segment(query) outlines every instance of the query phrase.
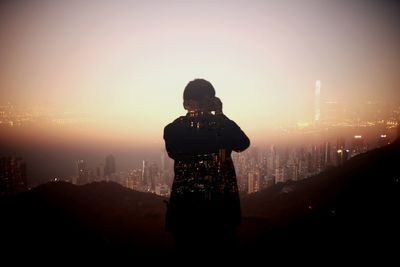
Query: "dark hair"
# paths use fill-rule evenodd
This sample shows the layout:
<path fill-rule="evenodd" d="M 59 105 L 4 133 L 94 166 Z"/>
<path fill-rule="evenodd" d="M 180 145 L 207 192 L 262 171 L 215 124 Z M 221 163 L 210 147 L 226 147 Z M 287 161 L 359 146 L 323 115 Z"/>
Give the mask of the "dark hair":
<path fill-rule="evenodd" d="M 215 97 L 215 90 L 213 86 L 209 81 L 202 79 L 196 79 L 194 80 L 189 82 L 186 86 L 184 90 L 183 97 L 184 100 L 192 100 L 201 102 L 208 99 Z"/>

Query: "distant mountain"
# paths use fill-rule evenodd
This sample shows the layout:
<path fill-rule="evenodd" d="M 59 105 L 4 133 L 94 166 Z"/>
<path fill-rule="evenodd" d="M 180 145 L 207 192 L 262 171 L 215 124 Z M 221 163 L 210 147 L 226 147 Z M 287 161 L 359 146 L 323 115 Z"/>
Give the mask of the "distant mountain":
<path fill-rule="evenodd" d="M 238 230 L 238 253 L 233 256 L 254 259 L 263 255 L 269 258 L 296 253 L 304 255 L 317 253 L 334 257 L 338 256 L 353 255 L 361 249 L 362 253 L 388 253 L 399 248 L 400 237 L 399 232 L 400 222 L 398 218 L 400 198 L 400 141 L 390 145 L 365 153 L 351 159 L 341 166 L 330 169 L 316 176 L 297 182 L 279 184 L 257 193 L 242 198 L 243 223 Z M 71 256 L 112 254 L 151 257 L 155 255 L 164 258 L 174 253 L 172 237 L 164 231 L 165 199 L 152 194 L 133 191 L 111 182 L 100 182 L 79 186 L 61 182 L 54 182 L 42 185 L 30 191 L 1 199 L 0 206 L 1 218 L 0 223 L 1 241 L 5 248 L 2 253 L 25 250 L 36 253 L 52 253 Z"/>

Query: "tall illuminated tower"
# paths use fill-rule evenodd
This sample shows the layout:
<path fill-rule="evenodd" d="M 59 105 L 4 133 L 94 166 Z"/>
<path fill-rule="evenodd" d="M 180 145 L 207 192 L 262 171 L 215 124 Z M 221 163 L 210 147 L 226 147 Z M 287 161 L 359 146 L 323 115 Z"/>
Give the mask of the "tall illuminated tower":
<path fill-rule="evenodd" d="M 319 124 L 320 120 L 321 113 L 320 112 L 320 101 L 321 85 L 321 81 L 319 80 L 317 80 L 315 84 L 315 103 L 314 120 L 315 124 Z"/>

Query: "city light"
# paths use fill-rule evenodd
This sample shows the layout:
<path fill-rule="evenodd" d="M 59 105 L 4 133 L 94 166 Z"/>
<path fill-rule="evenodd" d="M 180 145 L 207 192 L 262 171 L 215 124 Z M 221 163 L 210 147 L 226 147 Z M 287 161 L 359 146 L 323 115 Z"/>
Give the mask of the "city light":
<path fill-rule="evenodd" d="M 165 192 L 173 174 L 163 166 L 169 155 L 160 163 L 156 154 L 165 149 L 162 140 L 163 127 L 179 115 L 186 115 L 182 105 L 182 90 L 192 78 L 206 78 L 214 84 L 219 97 L 224 100 L 224 113 L 235 119 L 249 137 L 264 159 L 246 153 L 235 157 L 242 192 L 254 192 L 276 183 L 305 179 L 333 166 L 338 166 L 357 154 L 392 143 L 398 135 L 400 112 L 398 75 L 394 67 L 399 61 L 397 29 L 386 13 L 350 12 L 347 5 L 332 3 L 333 8 L 325 8 L 325 4 L 295 3 L 280 3 L 269 5 L 266 0 L 251 4 L 241 1 L 234 5 L 226 5 L 221 2 L 196 6 L 171 3 L 167 13 L 164 5 L 140 4 L 141 8 L 134 4 L 114 3 L 76 5 L 68 3 L 58 6 L 46 0 L 40 8 L 34 1 L 20 9 L 9 3 L 3 6 L 5 15 L 0 18 L 3 31 L 0 53 L 5 59 L 0 72 L 0 149 L 6 156 L 17 152 L 27 159 L 28 173 L 37 184 L 56 178 L 79 184 L 106 179 L 113 180 L 132 189 L 149 192 Z M 48 166 L 41 172 L 36 166 L 60 157 L 59 174 Z M 105 174 L 105 154 L 113 152 L 118 164 Z M 327 9 L 333 12 L 327 17 L 323 16 Z M 154 14 L 155 20 L 141 14 Z M 280 149 L 270 152 L 270 145 Z M 200 125 L 192 123 L 192 127 L 198 130 Z M 25 9 L 33 12 L 26 17 Z M 327 36 L 326 29 L 334 29 Z M 376 23 L 371 28 L 371 17 Z"/>

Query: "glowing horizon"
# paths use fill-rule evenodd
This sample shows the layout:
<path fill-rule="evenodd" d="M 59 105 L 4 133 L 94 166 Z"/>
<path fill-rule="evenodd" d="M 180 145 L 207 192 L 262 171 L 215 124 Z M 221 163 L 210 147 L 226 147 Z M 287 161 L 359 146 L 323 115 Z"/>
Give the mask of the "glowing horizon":
<path fill-rule="evenodd" d="M 96 138 L 110 136 L 123 142 L 162 143 L 162 131 L 164 126 L 185 113 L 182 104 L 182 93 L 186 84 L 195 78 L 205 78 L 213 84 L 223 103 L 225 114 L 237 123 L 253 139 L 260 139 L 268 129 L 284 124 L 313 120 L 315 81 L 321 80 L 321 101 L 337 101 L 345 104 L 372 99 L 391 104 L 400 104 L 400 78 L 397 72 L 400 67 L 398 5 L 383 1 L 378 3 L 350 1 L 343 2 L 313 1 L 219 1 L 204 1 L 200 3 L 189 1 L 112 1 L 55 2 L 43 0 L 24 4 L 10 2 L 0 5 L 0 101 L 9 101 L 22 105 L 36 105 L 55 108 L 58 112 L 69 110 L 91 114 L 94 124 L 67 133 Z"/>

